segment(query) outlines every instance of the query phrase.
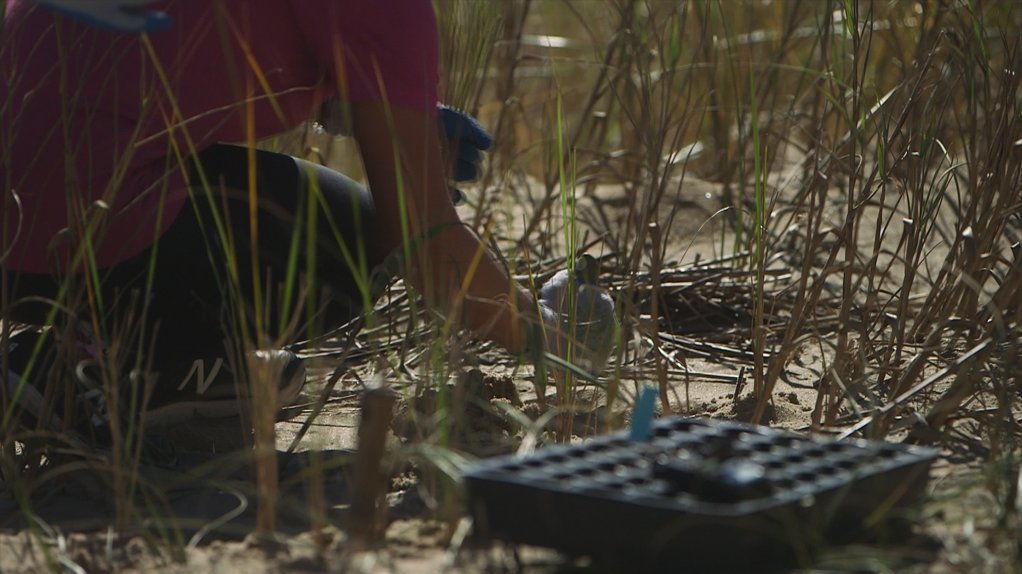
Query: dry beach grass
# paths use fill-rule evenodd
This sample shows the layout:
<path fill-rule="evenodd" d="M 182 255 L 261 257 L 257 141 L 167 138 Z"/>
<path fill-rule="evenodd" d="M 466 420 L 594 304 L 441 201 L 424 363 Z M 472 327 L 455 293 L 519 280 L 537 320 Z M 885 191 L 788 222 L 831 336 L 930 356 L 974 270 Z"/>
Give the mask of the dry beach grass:
<path fill-rule="evenodd" d="M 863 437 L 937 446 L 943 452 L 913 536 L 893 545 L 838 548 L 816 565 L 838 571 L 1012 571 L 1019 565 L 1019 423 L 1022 382 L 1022 50 L 1022 9 L 1016 3 L 945 0 L 912 2 L 810 1 L 509 0 L 500 3 L 437 0 L 445 42 L 446 101 L 477 114 L 498 140 L 482 182 L 468 190 L 461 214 L 502 251 L 518 279 L 537 286 L 580 250 L 596 254 L 622 320 L 615 358 L 596 384 L 574 378 L 546 403 L 537 396 L 532 367 L 470 338 L 428 312 L 400 283 L 391 285 L 369 319 L 298 347 L 311 363 L 308 396 L 283 423 L 257 411 L 255 436 L 238 436 L 239 420 L 177 438 L 255 447 L 230 455 L 190 454 L 180 471 L 145 467 L 129 435 L 108 454 L 86 453 L 11 425 L 0 432 L 0 571 L 59 570 L 376 570 L 552 571 L 561 558 L 531 549 L 465 550 L 458 476 L 473 457 L 559 440 L 577 440 L 626 425 L 630 404 L 642 385 L 658 387 L 660 414 L 697 414 L 773 424 L 822 435 Z M 369 388 L 396 392 L 395 429 L 357 456 L 359 416 Z M 324 137 L 311 127 L 265 144 L 314 157 L 332 165 L 352 165 L 349 143 Z M 389 490 L 368 510 L 350 507 L 359 472 L 382 472 Z"/>

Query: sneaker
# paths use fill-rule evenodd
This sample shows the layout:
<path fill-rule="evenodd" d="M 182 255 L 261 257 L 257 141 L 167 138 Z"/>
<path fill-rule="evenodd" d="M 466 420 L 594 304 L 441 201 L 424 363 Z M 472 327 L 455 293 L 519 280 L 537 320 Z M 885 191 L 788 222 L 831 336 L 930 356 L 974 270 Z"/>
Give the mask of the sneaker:
<path fill-rule="evenodd" d="M 85 437 L 108 438 L 109 416 L 98 358 L 88 351 L 96 345 L 79 344 L 78 354 L 85 357 L 70 368 L 63 368 L 64 376 L 52 369 L 58 363 L 55 340 L 49 331 L 41 332 L 26 331 L 10 337 L 7 396 L 15 399 L 10 402 L 26 427 L 37 428 L 41 419 L 47 419 L 43 427 L 58 432 L 73 430 Z M 155 373 L 145 373 L 135 370 L 128 374 L 128 384 L 122 386 L 122 420 L 133 389 L 137 391 L 136 401 L 141 401 L 142 393 L 148 386 L 152 388 L 144 413 L 146 427 L 156 427 L 183 422 L 196 418 L 215 418 L 239 415 L 245 407 L 250 395 L 248 384 L 237 385 L 238 379 L 223 358 L 199 359 L 180 366 L 170 365 Z M 259 369 L 264 365 L 277 379 L 277 411 L 294 403 L 305 383 L 304 362 L 292 352 L 285 350 L 261 350 L 249 354 L 250 365 Z M 68 387 L 50 389 L 49 381 L 58 382 L 63 379 L 74 388 L 72 420 L 62 420 L 65 391 Z"/>
<path fill-rule="evenodd" d="M 49 330 L 43 332 L 26 330 L 9 337 L 6 369 L 0 364 L 0 373 L 5 373 L 7 409 L 0 418 L 16 421 L 26 430 L 46 430 L 58 433 L 72 433 L 78 438 L 103 439 L 108 438 L 105 396 L 101 388 L 80 386 L 73 375 L 74 371 L 60 359 L 55 339 Z M 73 399 L 65 400 L 70 388 Z"/>
<path fill-rule="evenodd" d="M 168 366 L 158 373 L 158 381 L 149 400 L 145 415 L 145 424 L 150 427 L 160 427 L 199 418 L 219 418 L 237 415 L 247 408 L 251 393 L 251 384 L 237 384 L 241 377 L 236 377 L 225 359 L 221 357 L 194 360 L 178 366 Z M 293 404 L 299 396 L 305 382 L 305 363 L 292 352 L 287 350 L 259 350 L 249 354 L 249 367 L 258 370 L 264 369 L 278 380 L 276 410 L 279 411 Z"/>

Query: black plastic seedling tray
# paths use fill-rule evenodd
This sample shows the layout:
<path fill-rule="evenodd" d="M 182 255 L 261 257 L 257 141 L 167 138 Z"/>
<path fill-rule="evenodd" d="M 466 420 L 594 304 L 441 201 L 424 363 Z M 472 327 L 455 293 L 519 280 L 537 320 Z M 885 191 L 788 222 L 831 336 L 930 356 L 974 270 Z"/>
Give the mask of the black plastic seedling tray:
<path fill-rule="evenodd" d="M 638 442 L 621 433 L 591 439 L 582 444 L 551 446 L 526 457 L 502 457 L 480 461 L 464 475 L 477 536 L 553 548 L 569 554 L 612 560 L 632 571 L 686 571 L 692 568 L 758 570 L 785 563 L 807 561 L 822 544 L 890 532 L 924 488 L 936 450 L 883 442 L 819 440 L 775 429 L 723 421 L 673 417 L 654 422 L 650 441 Z"/>

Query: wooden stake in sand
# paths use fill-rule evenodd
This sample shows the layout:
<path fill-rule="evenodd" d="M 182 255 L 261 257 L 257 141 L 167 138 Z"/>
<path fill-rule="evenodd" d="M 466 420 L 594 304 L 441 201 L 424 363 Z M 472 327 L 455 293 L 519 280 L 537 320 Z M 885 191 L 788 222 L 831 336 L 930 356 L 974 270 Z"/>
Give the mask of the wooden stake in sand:
<path fill-rule="evenodd" d="M 369 548 L 380 538 L 383 532 L 385 505 L 381 504 L 387 479 L 381 468 L 387 436 L 391 424 L 396 397 L 392 390 L 383 382 L 366 390 L 361 401 L 361 418 L 358 434 L 358 449 L 355 457 L 352 481 L 352 497 L 348 530 L 356 545 Z"/>

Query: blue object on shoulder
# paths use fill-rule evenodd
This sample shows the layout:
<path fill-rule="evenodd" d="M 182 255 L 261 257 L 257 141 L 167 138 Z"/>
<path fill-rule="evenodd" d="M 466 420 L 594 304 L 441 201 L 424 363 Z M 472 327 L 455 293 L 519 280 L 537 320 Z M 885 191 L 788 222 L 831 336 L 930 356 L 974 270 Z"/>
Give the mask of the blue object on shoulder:
<path fill-rule="evenodd" d="M 650 438 L 655 408 L 655 403 L 658 393 L 656 389 L 647 385 L 640 392 L 635 402 L 631 425 L 629 432 L 629 438 L 634 441 L 641 442 L 647 442 Z"/>
<path fill-rule="evenodd" d="M 447 139 L 455 142 L 457 156 L 454 160 L 454 166 L 453 175 L 456 182 L 476 180 L 480 175 L 478 164 L 482 157 L 482 151 L 491 148 L 494 142 L 491 135 L 472 117 L 459 110 L 442 105 L 438 108 L 439 121 Z"/>
<path fill-rule="evenodd" d="M 149 10 L 144 7 L 153 3 L 153 0 L 34 0 L 56 13 L 68 17 L 97 28 L 120 32 L 149 32 L 163 30 L 170 26 L 170 18 L 166 13 L 156 10 Z"/>

